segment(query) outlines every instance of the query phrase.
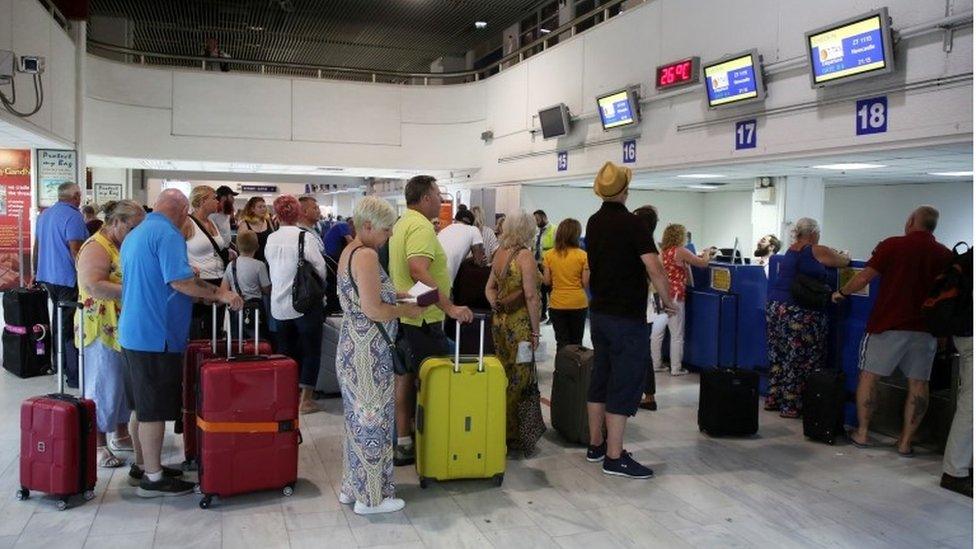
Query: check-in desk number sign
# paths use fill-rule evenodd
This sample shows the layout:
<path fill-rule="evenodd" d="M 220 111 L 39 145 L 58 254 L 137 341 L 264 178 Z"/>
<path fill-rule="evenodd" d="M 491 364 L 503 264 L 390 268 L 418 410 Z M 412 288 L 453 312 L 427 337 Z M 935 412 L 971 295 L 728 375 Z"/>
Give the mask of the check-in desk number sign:
<path fill-rule="evenodd" d="M 729 292 L 731 287 L 731 272 L 729 268 L 715 267 L 710 268 L 710 285 L 711 289 L 722 292 Z"/>
<path fill-rule="evenodd" d="M 842 288 L 854 277 L 863 270 L 863 268 L 849 267 L 846 267 L 837 269 L 838 281 L 837 288 Z M 852 295 L 863 297 L 869 297 L 869 291 L 870 285 L 866 285 L 864 288 L 851 294 Z"/>

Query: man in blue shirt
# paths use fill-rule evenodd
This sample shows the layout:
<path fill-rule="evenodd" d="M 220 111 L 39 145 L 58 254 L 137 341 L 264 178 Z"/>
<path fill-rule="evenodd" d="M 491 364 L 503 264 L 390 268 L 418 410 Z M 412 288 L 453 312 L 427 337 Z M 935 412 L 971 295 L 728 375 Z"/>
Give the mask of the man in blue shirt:
<path fill-rule="evenodd" d="M 75 262 L 80 249 L 89 234 L 79 207 L 81 203 L 81 191 L 78 185 L 69 182 L 61 184 L 58 188 L 59 202 L 43 211 L 37 220 L 33 256 L 36 281 L 44 286 L 55 306 L 62 301 L 76 302 L 78 298 L 77 275 Z M 74 333 L 73 312 L 64 314 L 58 333 L 64 352 L 64 369 L 67 386 L 78 388 L 78 352 L 74 344 Z"/>
<path fill-rule="evenodd" d="M 337 291 L 337 283 L 335 271 L 340 256 L 346 245 L 355 238 L 355 229 L 350 221 L 337 221 L 323 237 L 324 249 L 326 257 L 327 270 L 326 285 L 326 315 L 341 313 Z"/>
<path fill-rule="evenodd" d="M 194 484 L 180 480 L 181 470 L 162 467 L 161 458 L 165 422 L 178 420 L 181 412 L 182 361 L 189 334 L 192 298 L 226 304 L 238 311 L 244 304 L 236 293 L 208 284 L 195 275 L 188 262 L 186 242 L 179 229 L 187 221 L 189 201 L 184 194 L 174 188 L 160 194 L 152 213 L 126 237 L 121 249 L 122 289 L 122 310 L 119 322 L 119 339 L 126 362 L 126 391 L 130 406 L 137 415 L 130 425 L 134 443 L 135 463 L 130 469 L 130 483 L 138 486 L 137 495 L 147 498 L 191 493 Z"/>

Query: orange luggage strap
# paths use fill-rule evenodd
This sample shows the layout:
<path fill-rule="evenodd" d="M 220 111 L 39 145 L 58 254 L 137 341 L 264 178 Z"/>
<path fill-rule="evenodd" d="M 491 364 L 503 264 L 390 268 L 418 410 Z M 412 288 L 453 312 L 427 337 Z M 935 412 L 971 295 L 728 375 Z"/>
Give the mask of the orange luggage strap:
<path fill-rule="evenodd" d="M 212 433 L 280 433 L 294 431 L 298 431 L 298 419 L 275 422 L 209 422 L 197 416 L 196 424 L 202 431 Z"/>

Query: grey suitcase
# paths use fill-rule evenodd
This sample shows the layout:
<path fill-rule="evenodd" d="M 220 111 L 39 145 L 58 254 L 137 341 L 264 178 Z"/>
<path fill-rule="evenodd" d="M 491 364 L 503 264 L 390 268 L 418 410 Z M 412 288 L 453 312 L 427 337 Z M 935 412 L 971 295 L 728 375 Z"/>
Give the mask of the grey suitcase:
<path fill-rule="evenodd" d="M 342 321 L 342 315 L 327 316 L 323 323 L 323 332 L 321 352 L 320 370 L 316 390 L 328 396 L 339 396 L 340 390 L 336 372 L 336 359 L 338 347 L 339 333 Z"/>
<path fill-rule="evenodd" d="M 557 352 L 553 377 L 551 397 L 551 422 L 554 429 L 568 442 L 585 445 L 589 444 L 589 429 L 587 409 L 587 398 L 590 382 L 590 373 L 593 361 L 593 351 L 584 347 L 573 345 L 566 345 Z"/>

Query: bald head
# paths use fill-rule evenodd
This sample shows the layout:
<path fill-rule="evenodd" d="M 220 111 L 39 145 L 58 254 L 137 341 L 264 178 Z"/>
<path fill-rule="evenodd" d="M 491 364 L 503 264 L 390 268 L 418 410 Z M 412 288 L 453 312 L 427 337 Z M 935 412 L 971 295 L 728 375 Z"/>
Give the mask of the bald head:
<path fill-rule="evenodd" d="M 166 217 L 178 227 L 182 227 L 188 214 L 189 200 L 182 192 L 177 189 L 168 189 L 161 192 L 154 205 L 154 211 L 160 213 Z"/>
<path fill-rule="evenodd" d="M 923 231 L 931 233 L 937 228 L 940 212 L 934 207 L 930 205 L 923 205 L 918 207 L 912 212 L 907 221 L 905 229 L 906 233 L 918 231 Z"/>

